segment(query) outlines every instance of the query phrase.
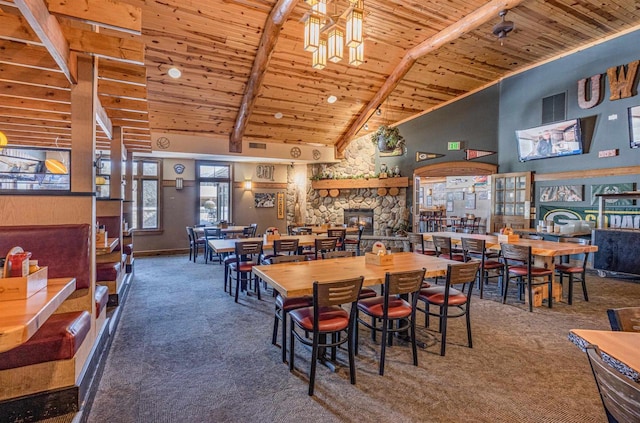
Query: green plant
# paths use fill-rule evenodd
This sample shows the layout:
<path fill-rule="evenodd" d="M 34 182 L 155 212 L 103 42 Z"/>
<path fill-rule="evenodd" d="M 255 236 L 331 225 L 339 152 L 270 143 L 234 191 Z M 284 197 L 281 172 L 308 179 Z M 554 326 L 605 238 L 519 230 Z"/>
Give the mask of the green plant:
<path fill-rule="evenodd" d="M 404 138 L 400 135 L 398 127 L 390 127 L 385 125 L 381 125 L 377 131 L 371 134 L 371 142 L 375 144 L 380 148 L 380 138 L 384 139 L 384 145 L 388 149 L 392 150 L 394 149 L 404 142 Z"/>

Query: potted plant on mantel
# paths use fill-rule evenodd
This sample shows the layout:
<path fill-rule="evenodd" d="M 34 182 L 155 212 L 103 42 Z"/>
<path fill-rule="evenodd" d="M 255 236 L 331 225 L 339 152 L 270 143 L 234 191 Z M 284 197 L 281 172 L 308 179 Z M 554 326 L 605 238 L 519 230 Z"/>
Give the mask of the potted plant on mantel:
<path fill-rule="evenodd" d="M 377 131 L 371 134 L 371 139 L 372 143 L 376 144 L 379 151 L 384 152 L 392 151 L 401 146 L 404 142 L 404 138 L 400 135 L 398 127 L 390 127 L 385 125 L 381 125 Z"/>

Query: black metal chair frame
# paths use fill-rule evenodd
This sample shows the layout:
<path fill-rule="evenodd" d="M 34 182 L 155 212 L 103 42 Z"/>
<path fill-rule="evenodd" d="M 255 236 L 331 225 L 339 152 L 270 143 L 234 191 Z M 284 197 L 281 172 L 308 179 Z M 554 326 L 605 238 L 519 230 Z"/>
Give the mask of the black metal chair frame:
<path fill-rule="evenodd" d="M 234 272 L 236 276 L 235 302 L 238 302 L 240 288 L 242 284 L 246 283 L 249 290 L 252 278 L 252 271 L 241 271 L 240 268 L 243 263 L 249 262 L 255 265 L 261 254 L 263 242 L 261 241 L 244 241 L 235 243 L 235 263 L 232 263 L 232 267 L 229 272 L 229 279 L 230 289 L 231 289 Z M 254 283 L 254 289 L 257 293 L 259 299 L 261 300 L 260 287 L 256 280 Z"/>
<path fill-rule="evenodd" d="M 452 248 L 452 242 L 450 237 L 444 236 L 446 237 L 433 235 L 432 240 L 436 252 L 436 256 L 439 257 L 443 255 L 447 256 L 446 258 L 453 260 L 454 255 L 460 255 L 462 254 L 456 251 Z"/>
<path fill-rule="evenodd" d="M 382 333 L 379 369 L 379 375 L 384 375 L 386 348 L 387 345 L 392 346 L 393 334 L 405 332 L 410 329 L 410 339 L 412 347 L 413 361 L 414 366 L 418 366 L 417 345 L 415 333 L 415 318 L 418 293 L 421 288 L 426 269 L 402 272 L 386 273 L 385 277 L 382 316 L 375 316 L 366 312 L 365 307 L 358 306 L 358 311 L 372 318 L 370 324 L 362 319 L 358 318 L 358 322 L 371 330 L 372 341 L 376 342 L 375 335 L 378 330 Z M 411 309 L 409 316 L 404 316 L 400 318 L 390 318 L 388 315 L 390 298 L 393 297 L 400 299 L 402 295 L 410 299 L 409 305 Z M 381 323 L 380 327 L 377 326 L 377 322 Z M 396 327 L 394 328 L 394 322 L 396 322 Z"/>
<path fill-rule="evenodd" d="M 220 228 L 206 227 L 203 228 L 204 232 L 205 242 L 205 263 L 208 263 L 209 260 L 213 260 L 214 254 L 213 248 L 209 244 L 209 240 L 220 239 L 225 238 Z M 214 253 L 216 258 L 217 256 L 219 264 L 222 264 L 222 255 L 218 253 Z"/>
<path fill-rule="evenodd" d="M 436 250 L 429 250 L 425 249 L 425 243 L 423 235 L 420 233 L 408 233 L 408 237 L 410 252 L 414 252 L 426 255 L 436 255 Z M 424 252 L 426 251 L 432 253 L 430 254 Z M 415 247 L 418 246 L 418 248 Z"/>
<path fill-rule="evenodd" d="M 346 250 L 347 246 L 351 247 L 355 246 L 355 251 L 357 256 L 361 256 L 361 241 L 364 230 L 364 226 L 360 224 L 358 231 L 357 241 L 354 240 L 346 237 L 343 243 L 344 247 L 344 250 Z"/>
<path fill-rule="evenodd" d="M 327 229 L 327 237 L 330 238 L 337 238 L 337 241 L 336 248 L 343 251 L 345 250 L 345 244 L 344 242 L 346 238 L 346 229 L 342 228 L 329 228 L 331 229 Z"/>
<path fill-rule="evenodd" d="M 612 331 L 640 332 L 640 306 L 638 307 L 629 307 L 612 309 L 608 309 L 607 313 Z"/>
<path fill-rule="evenodd" d="M 324 356 L 324 348 L 331 348 L 331 359 L 335 361 L 336 357 L 336 348 L 346 342 L 347 344 L 351 384 L 356 384 L 355 361 L 355 345 L 357 341 L 355 328 L 357 324 L 356 318 L 358 297 L 364 278 L 362 277 L 320 283 L 316 281 L 313 284 L 313 329 L 311 333 L 311 339 L 308 338 L 309 333 L 297 322 L 290 315 L 289 354 L 290 352 L 289 368 L 292 372 L 294 368 L 295 346 L 295 338 L 305 345 L 312 347 L 312 352 L 308 394 L 312 396 L 314 392 L 316 368 L 318 358 Z M 350 303 L 349 322 L 345 329 L 323 332 L 319 331 L 320 314 L 321 310 L 326 307 L 339 306 Z M 306 332 L 302 334 L 296 331 L 296 326 Z M 331 335 L 331 341 L 327 341 L 327 335 Z M 340 336 L 344 333 L 345 337 Z"/>
<path fill-rule="evenodd" d="M 572 305 L 573 295 L 573 282 L 580 282 L 582 286 L 584 300 L 589 302 L 586 281 L 586 267 L 588 260 L 589 252 L 584 252 L 581 266 L 572 266 L 566 267 L 561 263 L 555 267 L 556 272 L 559 277 L 559 281 L 561 285 L 564 285 L 564 276 L 568 275 L 568 289 L 567 300 L 569 305 Z M 557 240 L 562 243 L 572 243 L 584 245 L 590 245 L 591 243 L 590 239 L 580 238 L 568 238 L 562 237 Z M 569 271 L 569 267 L 582 267 L 580 272 Z"/>
<path fill-rule="evenodd" d="M 287 350 L 286 346 L 287 334 L 287 312 L 279 307 L 276 300 L 275 308 L 273 329 L 272 336 L 272 344 L 277 346 L 278 326 L 279 328 L 278 322 L 281 321 L 282 325 L 281 344 L 282 362 L 286 362 L 286 354 Z M 286 255 L 284 256 L 274 256 L 264 261 L 264 264 L 275 264 L 296 262 L 305 261 L 307 256 L 301 255 Z"/>
<path fill-rule="evenodd" d="M 549 280 L 535 281 L 532 275 L 533 263 L 534 259 L 531 246 L 524 246 L 501 243 L 501 249 L 503 261 L 505 265 L 505 272 L 503 291 L 503 304 L 506 303 L 510 279 L 515 278 L 519 288 L 519 297 L 521 300 L 525 284 L 528 291 L 529 301 L 529 311 L 533 312 L 533 286 L 548 284 L 548 307 L 552 309 L 553 297 L 552 285 L 553 281 L 553 274 L 550 270 L 548 274 L 535 276 Z M 526 281 L 524 276 L 520 275 L 511 276 L 509 268 L 515 266 L 525 266 L 527 269 Z"/>
<path fill-rule="evenodd" d="M 206 242 L 202 243 L 198 243 L 198 238 L 193 227 L 187 226 L 187 232 L 189 236 L 190 240 L 190 246 L 193 246 L 190 249 L 190 260 L 192 255 L 191 250 L 193 251 L 193 262 L 195 263 L 197 259 L 199 249 L 202 248 L 206 257 Z"/>
<path fill-rule="evenodd" d="M 488 283 L 489 279 L 494 278 L 498 278 L 498 285 L 501 290 L 503 286 L 504 263 L 495 261 L 490 262 L 493 263 L 497 263 L 501 266 L 493 266 L 492 264 L 491 269 L 484 268 L 487 262 L 486 249 L 486 240 L 462 237 L 462 246 L 465 262 L 475 259 L 480 261 L 480 266 L 478 274 L 479 295 L 482 300 L 483 296 L 484 290 L 484 285 Z M 489 274 L 489 270 L 497 270 L 498 274 L 491 276 Z"/>
<path fill-rule="evenodd" d="M 441 334 L 441 356 L 445 356 L 446 348 L 447 326 L 449 318 L 465 317 L 467 329 L 468 345 L 469 348 L 473 348 L 470 315 L 469 311 L 472 294 L 480 264 L 477 260 L 468 263 L 450 264 L 447 267 L 446 281 L 443 288 L 435 287 L 443 292 L 444 297 L 442 303 L 443 304 L 431 303 L 421 295 L 417 299 L 425 304 L 424 310 L 417 307 L 417 310 L 425 313 L 425 326 L 429 328 L 429 316 L 439 317 L 439 330 Z M 449 299 L 453 291 L 453 295 L 466 295 L 466 301 L 462 304 L 451 305 Z M 430 305 L 435 305 L 439 307 L 438 313 L 430 312 Z M 460 284 L 464 285 L 460 291 L 451 286 Z M 455 309 L 454 314 L 452 314 L 450 309 Z M 465 287 L 468 287 L 467 292 L 464 292 Z"/>
<path fill-rule="evenodd" d="M 337 247 L 336 248 L 338 238 L 330 238 L 315 238 L 315 248 L 314 253 L 315 259 L 318 259 L 318 254 L 322 254 L 328 251 L 335 251 Z"/>

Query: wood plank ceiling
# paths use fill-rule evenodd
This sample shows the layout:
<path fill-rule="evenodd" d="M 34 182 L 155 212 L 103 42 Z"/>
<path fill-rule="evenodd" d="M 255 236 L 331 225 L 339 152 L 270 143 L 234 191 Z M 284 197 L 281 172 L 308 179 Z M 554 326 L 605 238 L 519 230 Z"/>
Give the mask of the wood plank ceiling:
<path fill-rule="evenodd" d="M 597 0 L 422 0 L 364 0 L 365 63 L 357 67 L 331 62 L 322 71 L 311 68 L 311 55 L 302 49 L 303 17 L 310 7 L 300 0 L 292 8 L 280 30 L 274 33 L 276 43 L 256 91 L 257 96 L 241 134 L 246 141 L 335 145 L 342 151 L 351 139 L 375 130 L 379 125 L 399 122 L 488 85 L 509 74 L 633 28 L 640 24 L 640 7 L 632 0 L 601 1 Z M 144 67 L 117 58 L 99 59 L 99 97 L 114 125 L 123 125 L 126 147 L 137 151 L 151 148 L 150 132 L 207 136 L 214 142 L 229 145 L 252 71 L 267 19 L 274 8 L 285 8 L 289 0 L 119 0 L 142 10 L 142 36 L 136 36 L 101 28 L 100 34 L 121 39 L 120 47 L 141 40 L 145 47 Z M 51 143 L 56 136 L 61 146 L 68 140 L 69 83 L 10 1 L 0 0 L 0 130 L 21 143 Z M 501 43 L 492 33 L 492 28 L 499 20 L 497 10 L 511 8 L 506 18 L 515 22 L 515 30 Z M 70 32 L 88 29 L 59 16 L 68 38 L 76 39 Z M 329 1 L 328 10 L 341 12 L 348 6 L 348 0 Z M 173 80 L 166 73 L 172 65 L 182 70 L 182 78 Z M 416 62 L 398 72 L 403 59 Z M 464 24 L 464 28 L 449 39 L 445 35 Z M 400 77 L 396 85 L 387 81 L 392 74 Z M 326 102 L 331 94 L 339 99 L 333 105 Z M 99 145 L 108 145 L 108 139 L 101 134 Z M 388 95 L 380 95 L 387 82 Z M 373 113 L 379 105 L 381 114 Z"/>

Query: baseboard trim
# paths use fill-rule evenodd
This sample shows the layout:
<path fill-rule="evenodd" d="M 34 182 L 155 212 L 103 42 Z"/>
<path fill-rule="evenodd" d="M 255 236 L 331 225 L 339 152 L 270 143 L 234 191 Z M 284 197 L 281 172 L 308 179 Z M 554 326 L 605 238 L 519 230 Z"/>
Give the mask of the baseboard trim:
<path fill-rule="evenodd" d="M 189 254 L 189 248 L 185 249 L 173 249 L 159 250 L 139 251 L 135 250 L 136 257 L 144 257 L 164 255 L 176 255 Z"/>

